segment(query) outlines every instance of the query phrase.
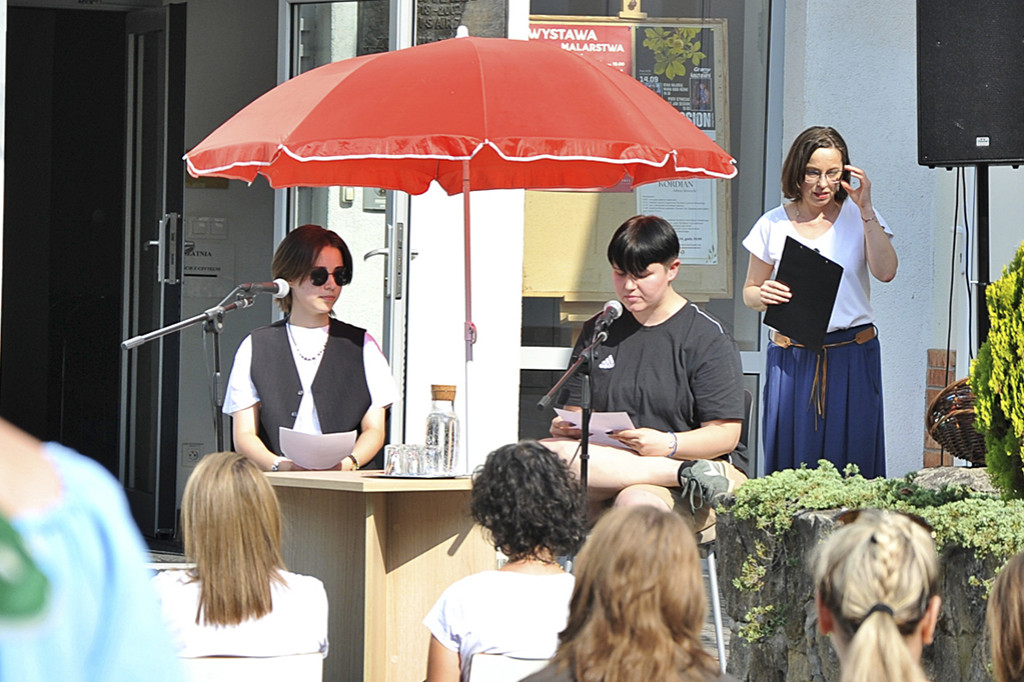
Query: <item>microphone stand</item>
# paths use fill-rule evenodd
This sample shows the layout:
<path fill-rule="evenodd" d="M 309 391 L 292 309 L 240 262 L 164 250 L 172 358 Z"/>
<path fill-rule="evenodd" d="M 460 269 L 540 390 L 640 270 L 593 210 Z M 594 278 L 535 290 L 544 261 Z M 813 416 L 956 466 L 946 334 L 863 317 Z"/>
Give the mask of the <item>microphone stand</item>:
<path fill-rule="evenodd" d="M 608 332 L 603 328 L 595 334 L 593 342 L 581 351 L 576 361 L 566 371 L 558 381 L 537 404 L 538 408 L 542 410 L 550 406 L 554 396 L 570 378 L 577 374 L 581 376 L 581 396 L 580 405 L 582 413 L 581 420 L 580 455 L 580 480 L 584 495 L 588 496 L 589 435 L 589 429 L 592 412 L 592 393 L 590 372 L 592 367 L 596 348 L 607 339 Z"/>
<path fill-rule="evenodd" d="M 199 323 L 203 323 L 203 332 L 214 334 L 214 353 L 213 392 L 212 399 L 215 410 L 214 424 L 216 437 L 217 451 L 224 451 L 223 415 L 221 411 L 223 404 L 220 388 L 221 370 L 220 347 L 220 334 L 223 329 L 223 320 L 225 313 L 237 309 L 243 309 L 253 305 L 256 292 L 247 291 L 240 287 L 235 287 L 221 302 L 199 314 L 159 329 L 123 341 L 121 345 L 124 350 L 128 350 Z M 236 300 L 228 303 L 231 298 Z"/>

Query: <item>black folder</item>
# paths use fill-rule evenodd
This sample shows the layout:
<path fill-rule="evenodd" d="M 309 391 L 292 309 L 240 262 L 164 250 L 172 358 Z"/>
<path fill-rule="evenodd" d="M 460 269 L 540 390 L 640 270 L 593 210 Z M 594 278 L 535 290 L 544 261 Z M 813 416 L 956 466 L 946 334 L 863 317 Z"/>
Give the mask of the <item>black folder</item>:
<path fill-rule="evenodd" d="M 787 236 L 779 266 L 775 279 L 789 287 L 793 296 L 787 303 L 768 306 L 764 316 L 764 323 L 803 346 L 817 351 L 821 350 L 827 330 L 843 271 L 842 266 L 821 255 L 818 251 Z"/>

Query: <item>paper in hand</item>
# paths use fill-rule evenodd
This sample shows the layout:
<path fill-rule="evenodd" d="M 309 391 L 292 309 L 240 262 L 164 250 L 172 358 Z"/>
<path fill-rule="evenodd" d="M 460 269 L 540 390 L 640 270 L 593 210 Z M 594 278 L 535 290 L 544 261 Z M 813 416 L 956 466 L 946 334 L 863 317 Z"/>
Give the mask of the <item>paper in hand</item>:
<path fill-rule="evenodd" d="M 816 351 L 822 349 L 843 271 L 843 267 L 793 238 L 787 236 L 781 259 L 775 279 L 789 287 L 792 293 L 792 299 L 786 303 L 768 306 L 764 316 L 764 323 L 804 346 Z"/>
<path fill-rule="evenodd" d="M 625 445 L 609 436 L 608 432 L 634 429 L 635 428 L 627 412 L 592 412 L 589 433 L 589 442 L 594 444 L 615 447 L 622 449 L 629 449 Z M 576 428 L 580 428 L 582 420 L 582 412 L 556 408 L 555 411 L 559 418 L 571 424 Z"/>
<path fill-rule="evenodd" d="M 279 427 L 279 437 L 282 454 L 303 468 L 315 470 L 331 469 L 352 452 L 358 432 L 354 431 L 326 434 L 310 434 L 298 432 L 286 427 Z"/>

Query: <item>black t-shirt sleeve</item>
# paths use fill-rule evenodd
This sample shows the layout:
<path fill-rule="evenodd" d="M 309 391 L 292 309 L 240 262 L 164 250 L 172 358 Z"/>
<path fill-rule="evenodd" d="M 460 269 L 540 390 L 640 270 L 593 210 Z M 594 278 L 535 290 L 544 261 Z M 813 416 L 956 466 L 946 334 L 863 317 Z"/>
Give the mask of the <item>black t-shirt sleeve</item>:
<path fill-rule="evenodd" d="M 689 382 L 694 398 L 695 416 L 698 424 L 719 419 L 743 419 L 745 415 L 741 365 L 738 351 L 731 337 L 723 333 L 707 334 L 706 343 L 702 345 L 702 351 L 690 373 Z"/>

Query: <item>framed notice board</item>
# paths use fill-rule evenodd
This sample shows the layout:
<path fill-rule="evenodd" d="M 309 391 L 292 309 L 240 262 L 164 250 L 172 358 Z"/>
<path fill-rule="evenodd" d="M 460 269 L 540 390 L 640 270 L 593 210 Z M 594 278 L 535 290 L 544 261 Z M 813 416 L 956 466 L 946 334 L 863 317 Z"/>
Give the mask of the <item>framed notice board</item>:
<path fill-rule="evenodd" d="M 607 300 L 614 292 L 604 250 L 616 227 L 634 214 L 656 214 L 670 221 L 680 238 L 682 266 L 674 288 L 694 301 L 732 297 L 732 264 L 730 184 L 725 180 L 699 179 L 656 183 L 630 190 L 625 186 L 599 192 L 526 192 L 523 296 L 558 297 L 566 302 L 564 313 L 575 318 L 572 302 L 581 302 L 580 310 L 592 310 L 590 303 Z M 594 59 L 633 76 L 658 93 L 727 151 L 729 136 L 726 74 L 725 19 L 663 19 L 627 22 L 607 17 L 571 17 L 536 15 L 531 17 L 530 40 L 541 40 Z"/>

